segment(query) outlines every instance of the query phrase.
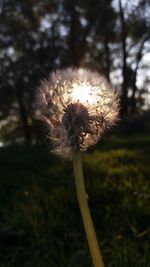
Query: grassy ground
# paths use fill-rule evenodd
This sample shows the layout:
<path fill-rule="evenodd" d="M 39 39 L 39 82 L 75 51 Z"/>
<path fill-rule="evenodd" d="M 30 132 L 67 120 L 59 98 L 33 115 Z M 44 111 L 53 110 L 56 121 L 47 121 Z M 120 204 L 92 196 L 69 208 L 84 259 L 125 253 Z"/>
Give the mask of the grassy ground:
<path fill-rule="evenodd" d="M 60 159 L 50 154 L 47 146 L 13 146 L 5 148 L 0 148 L 0 267 L 80 267 L 92 267 L 80 215 L 76 201 L 71 163 Z M 84 167 L 86 179 L 86 185 L 89 198 L 89 202 L 103 256 L 107 267 L 150 267 L 150 249 L 148 241 L 150 237 L 150 181 L 149 177 L 150 169 L 150 159 L 149 155 L 150 143 L 150 138 L 141 136 L 126 139 L 110 138 L 105 140 L 92 151 L 84 156 Z"/>

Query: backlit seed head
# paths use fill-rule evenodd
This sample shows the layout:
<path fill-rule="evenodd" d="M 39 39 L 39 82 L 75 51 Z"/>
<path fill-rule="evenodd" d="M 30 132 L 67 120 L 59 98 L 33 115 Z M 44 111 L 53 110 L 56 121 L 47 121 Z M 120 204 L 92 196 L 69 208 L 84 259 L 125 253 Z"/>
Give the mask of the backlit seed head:
<path fill-rule="evenodd" d="M 54 152 L 65 157 L 71 157 L 73 152 L 76 150 L 85 150 L 90 146 L 97 143 L 104 131 L 114 125 L 117 119 L 119 110 L 119 100 L 118 95 L 115 91 L 103 76 L 96 72 L 92 72 L 85 69 L 75 69 L 69 68 L 62 70 L 58 70 L 50 75 L 47 80 L 42 81 L 37 91 L 37 106 L 48 126 L 49 133 L 48 135 L 52 142 Z"/>

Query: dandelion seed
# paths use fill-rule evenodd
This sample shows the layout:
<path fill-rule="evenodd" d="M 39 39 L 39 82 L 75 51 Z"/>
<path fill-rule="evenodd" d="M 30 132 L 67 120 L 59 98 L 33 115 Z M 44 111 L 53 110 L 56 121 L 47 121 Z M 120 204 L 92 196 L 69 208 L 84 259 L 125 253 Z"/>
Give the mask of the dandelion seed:
<path fill-rule="evenodd" d="M 97 143 L 105 130 L 109 128 L 116 122 L 119 110 L 119 102 L 117 93 L 115 91 L 103 76 L 96 72 L 92 72 L 85 69 L 77 69 L 67 68 L 69 69 L 59 70 L 51 74 L 48 79 L 41 82 L 37 95 L 38 104 L 46 122 L 48 126 L 49 134 L 49 138 L 51 139 L 54 150 L 54 152 L 65 157 L 71 157 L 75 150 L 86 150 L 88 147 Z"/>

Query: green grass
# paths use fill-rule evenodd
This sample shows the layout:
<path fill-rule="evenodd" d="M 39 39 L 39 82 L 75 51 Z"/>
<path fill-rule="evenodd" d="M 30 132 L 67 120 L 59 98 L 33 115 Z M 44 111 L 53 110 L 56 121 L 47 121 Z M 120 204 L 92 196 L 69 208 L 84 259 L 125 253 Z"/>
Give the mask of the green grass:
<path fill-rule="evenodd" d="M 71 162 L 60 159 L 49 153 L 47 146 L 15 146 L 0 148 L 0 267 L 80 267 L 91 267 L 92 265 L 88 249 L 74 190 L 74 183 Z M 150 137 L 137 137 L 127 138 L 120 138 L 111 137 L 105 140 L 89 153 L 84 155 L 84 167 L 87 191 L 89 196 L 89 203 L 106 267 L 150 267 L 150 249 L 148 241 L 150 237 L 150 163 L 149 151 L 150 147 Z"/>

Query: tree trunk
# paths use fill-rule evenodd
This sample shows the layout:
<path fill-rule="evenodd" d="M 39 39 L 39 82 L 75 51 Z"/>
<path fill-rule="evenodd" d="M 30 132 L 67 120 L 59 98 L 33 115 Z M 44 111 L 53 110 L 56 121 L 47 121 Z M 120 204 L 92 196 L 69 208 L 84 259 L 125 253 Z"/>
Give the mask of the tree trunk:
<path fill-rule="evenodd" d="M 78 51 L 77 52 L 78 41 L 77 26 L 78 26 L 77 24 L 78 20 L 77 22 L 77 16 L 75 8 L 75 4 L 73 0 L 72 0 L 70 4 L 70 49 L 72 61 L 71 63 L 75 66 L 77 67 L 79 66 Z"/>
<path fill-rule="evenodd" d="M 137 109 L 136 100 L 135 96 L 137 91 L 136 80 L 137 82 L 137 71 L 135 71 L 134 74 L 132 88 L 132 93 L 130 101 L 131 109 L 131 114 L 132 114 L 136 113 Z"/>
<path fill-rule="evenodd" d="M 128 110 L 128 85 L 127 78 L 128 80 L 127 73 L 127 59 L 126 42 L 126 27 L 124 17 L 124 12 L 122 7 L 122 3 L 121 0 L 119 0 L 120 15 L 121 29 L 121 33 L 122 51 L 123 60 L 122 75 L 123 79 L 122 88 L 121 105 L 121 115 L 123 116 L 127 114 Z"/>
<path fill-rule="evenodd" d="M 25 107 L 23 100 L 23 96 L 22 87 L 21 89 L 18 85 L 16 89 L 16 94 L 19 106 L 19 108 L 20 116 L 23 128 L 24 136 L 24 138 L 25 142 L 29 143 L 31 139 L 30 129 L 28 119 L 27 113 Z"/>
<path fill-rule="evenodd" d="M 110 80 L 110 64 L 111 66 L 110 59 L 110 51 L 108 41 L 106 36 L 104 40 L 105 55 L 106 63 L 105 74 L 107 79 Z"/>

